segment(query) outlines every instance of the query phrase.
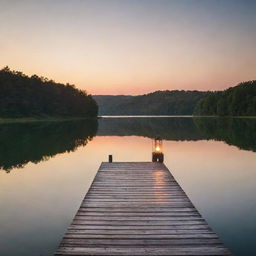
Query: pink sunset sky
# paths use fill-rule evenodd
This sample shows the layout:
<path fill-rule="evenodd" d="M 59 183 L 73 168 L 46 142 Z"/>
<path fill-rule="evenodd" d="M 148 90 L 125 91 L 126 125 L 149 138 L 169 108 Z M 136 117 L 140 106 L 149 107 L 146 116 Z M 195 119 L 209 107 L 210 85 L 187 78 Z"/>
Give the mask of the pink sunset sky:
<path fill-rule="evenodd" d="M 256 79 L 256 1 L 242 0 L 211 1 L 193 0 L 126 0 L 92 0 L 84 1 L 78 0 L 13 1 L 1 0 L 0 5 L 0 67 L 8 66 L 12 69 L 21 71 L 29 75 L 35 74 L 47 77 L 58 82 L 75 84 L 77 88 L 84 89 L 92 94 L 128 94 L 133 95 L 146 93 L 158 90 L 218 90 L 233 86 L 242 81 Z"/>

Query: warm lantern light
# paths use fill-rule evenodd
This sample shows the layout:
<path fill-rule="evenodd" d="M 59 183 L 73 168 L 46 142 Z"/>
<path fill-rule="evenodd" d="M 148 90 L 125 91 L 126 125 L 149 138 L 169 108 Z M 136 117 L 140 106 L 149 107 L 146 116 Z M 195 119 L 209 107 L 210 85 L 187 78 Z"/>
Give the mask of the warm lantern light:
<path fill-rule="evenodd" d="M 164 156 L 162 151 L 163 151 L 162 143 L 162 139 L 160 137 L 156 137 L 153 142 L 153 146 L 152 159 L 153 162 L 163 162 Z"/>
<path fill-rule="evenodd" d="M 160 152 L 161 150 L 159 146 L 157 146 L 156 149 L 157 152 Z"/>

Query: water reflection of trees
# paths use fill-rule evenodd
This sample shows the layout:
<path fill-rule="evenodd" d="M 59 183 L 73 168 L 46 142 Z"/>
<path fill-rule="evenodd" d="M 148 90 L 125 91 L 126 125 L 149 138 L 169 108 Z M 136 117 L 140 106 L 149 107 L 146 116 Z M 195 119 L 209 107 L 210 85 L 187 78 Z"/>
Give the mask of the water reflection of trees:
<path fill-rule="evenodd" d="M 194 118 L 195 124 L 207 139 L 211 139 L 223 141 L 230 145 L 238 146 L 238 148 L 252 151 L 256 152 L 256 118 Z"/>
<path fill-rule="evenodd" d="M 167 140 L 195 140 L 206 139 L 197 128 L 194 123 L 192 118 L 182 117 L 176 117 L 174 118 L 103 118 L 99 120 L 99 126 L 97 135 L 108 136 L 129 136 L 133 135 L 146 137 L 153 138 L 158 135 Z"/>
<path fill-rule="evenodd" d="M 165 140 L 208 140 L 210 139 L 223 141 L 230 145 L 234 145 L 242 149 L 256 151 L 256 119 L 250 118 L 179 118 L 119 118 L 101 119 L 99 122 L 99 127 L 97 135 L 114 136 L 128 136 L 133 135 L 153 138 L 158 135 L 162 137 Z"/>
<path fill-rule="evenodd" d="M 79 146 L 84 145 L 96 135 L 98 121 L 99 125 L 97 136 L 130 136 L 132 135 L 153 138 L 158 135 L 165 140 L 186 140 L 191 141 L 212 139 L 223 141 L 230 145 L 234 145 L 242 149 L 256 151 L 256 119 L 238 118 L 112 118 L 106 119 L 104 118 L 99 120 L 64 122 L 49 122 L 18 124 L 4 124 L 0 125 L 0 168 L 9 171 L 13 168 L 22 167 L 29 162 L 36 163 L 47 159 L 54 156 L 59 153 L 70 152 L 76 150 Z"/>
<path fill-rule="evenodd" d="M 84 145 L 95 136 L 97 129 L 97 120 L 88 120 L 84 121 L 45 122 L 6 124 L 0 125 L 0 168 L 9 171 L 14 168 L 21 168 L 29 162 L 37 163 L 38 162 L 49 159 L 59 153 L 74 151 L 80 146 Z"/>

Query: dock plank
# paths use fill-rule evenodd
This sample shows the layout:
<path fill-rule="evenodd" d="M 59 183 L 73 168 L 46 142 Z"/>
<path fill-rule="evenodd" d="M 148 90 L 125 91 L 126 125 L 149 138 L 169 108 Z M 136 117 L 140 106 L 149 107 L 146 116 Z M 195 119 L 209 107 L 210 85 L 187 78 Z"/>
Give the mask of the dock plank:
<path fill-rule="evenodd" d="M 210 255 L 220 256 L 231 255 L 229 251 L 221 242 L 218 237 L 211 229 L 194 206 L 186 194 L 171 174 L 164 164 L 147 162 L 118 162 L 116 163 L 102 163 L 89 190 L 86 195 L 77 213 L 63 238 L 55 255 L 74 255 L 78 256 L 87 255 L 125 255 L 129 256 L 136 255 L 173 255 L 177 256 L 185 255 L 189 256 Z"/>

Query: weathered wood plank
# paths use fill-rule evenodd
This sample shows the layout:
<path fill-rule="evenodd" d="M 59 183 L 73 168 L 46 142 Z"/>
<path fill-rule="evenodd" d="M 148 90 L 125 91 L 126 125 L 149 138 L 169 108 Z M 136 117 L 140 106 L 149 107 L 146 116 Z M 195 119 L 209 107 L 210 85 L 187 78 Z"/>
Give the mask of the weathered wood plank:
<path fill-rule="evenodd" d="M 190 234 L 214 234 L 212 230 L 207 229 L 201 230 L 203 229 L 197 230 L 186 229 L 176 230 L 170 230 L 166 229 L 160 230 L 154 230 L 134 229 L 126 229 L 116 230 L 114 229 L 110 230 L 104 229 L 104 227 L 102 227 L 102 228 L 99 232 L 99 228 L 98 230 L 88 230 L 84 229 L 83 231 L 75 232 L 77 235 L 77 233 L 81 234 L 81 233 L 89 235 L 90 234 L 94 234 L 98 235 L 99 233 L 102 235 L 119 235 L 117 234 L 126 235 L 156 235 L 154 236 L 163 235 L 172 235 L 181 234 L 185 235 Z M 72 231 L 70 228 L 68 234 L 72 233 Z M 77 226 L 73 226 L 74 230 Z"/>
<path fill-rule="evenodd" d="M 144 208 L 138 207 L 126 207 L 128 206 L 120 207 L 84 207 L 82 204 L 79 210 L 81 211 L 94 212 L 130 212 L 141 213 L 148 212 L 155 213 L 160 212 L 158 213 L 167 212 L 197 212 L 197 210 L 193 207 L 165 207 L 161 206 L 153 207 L 142 207 Z"/>
<path fill-rule="evenodd" d="M 93 225 L 91 224 L 98 225 L 124 225 L 124 224 L 133 226 L 140 225 L 151 225 L 149 224 L 156 225 L 196 225 L 203 224 L 204 222 L 204 220 L 192 221 L 160 221 L 162 220 L 154 221 L 128 221 L 130 220 L 125 221 L 121 221 L 105 220 L 93 220 L 87 221 L 79 220 L 79 222 L 75 220 L 73 222 L 74 225 Z"/>
<path fill-rule="evenodd" d="M 178 256 L 189 255 L 189 256 L 193 255 L 204 256 L 210 256 L 230 255 L 226 249 L 221 246 L 217 245 L 213 245 L 209 246 L 202 246 L 198 247 L 194 246 L 184 248 L 180 247 L 175 247 L 167 248 L 159 246 L 155 248 L 151 247 L 135 248 L 137 247 L 122 247 L 118 248 L 114 247 L 107 247 L 103 248 L 95 247 L 62 247 L 58 250 L 56 255 L 124 255 L 128 256 L 132 255 L 136 256 L 143 255 L 151 255 Z"/>
<path fill-rule="evenodd" d="M 153 213 L 149 212 L 139 213 L 140 212 L 134 213 L 129 213 L 122 212 L 124 213 L 116 212 L 109 212 L 107 215 L 107 216 L 128 217 L 168 217 L 181 217 L 190 216 L 188 217 L 197 216 L 202 216 L 197 213 L 184 212 L 166 213 Z M 107 212 L 93 212 L 83 211 L 79 210 L 76 215 L 77 216 L 106 216 L 106 213 Z"/>
<path fill-rule="evenodd" d="M 102 163 L 100 168 L 76 215 L 63 238 L 56 255 L 130 255 L 177 255 L 197 256 L 202 255 L 230 255 L 230 253 L 223 245 L 193 205 L 190 200 L 164 164 L 145 162 L 132 163 L 121 162 L 117 163 Z"/>
<path fill-rule="evenodd" d="M 212 239 L 207 238 L 203 239 L 194 238 L 188 239 L 114 239 L 116 240 L 110 239 L 96 239 L 76 238 L 64 238 L 62 242 L 62 246 L 73 246 L 79 245 L 79 247 L 86 246 L 90 246 L 94 245 L 98 247 L 101 246 L 146 246 L 166 246 L 179 245 L 184 246 L 192 244 L 193 245 L 198 245 L 217 244 L 221 244 L 219 240 L 219 239 L 212 238 Z"/>
<path fill-rule="evenodd" d="M 182 230 L 206 230 L 204 229 L 210 230 L 209 226 L 207 224 L 193 225 L 138 225 L 134 226 L 128 225 L 101 225 L 75 225 L 71 224 L 68 229 L 69 230 L 80 232 L 80 230 L 88 230 L 93 229 L 97 230 L 98 229 L 103 230 L 101 229 L 110 230 L 159 230 L 173 230 L 177 231 Z"/>
<path fill-rule="evenodd" d="M 134 217 L 130 217 L 126 216 L 122 217 L 116 216 L 108 216 L 104 215 L 106 216 L 77 216 L 73 219 L 82 223 L 82 221 L 86 221 L 95 220 L 100 221 L 98 220 L 107 221 L 155 221 L 192 221 L 203 220 L 203 218 L 201 217 L 196 216 L 182 217 L 164 217 L 160 216 L 152 217 L 147 217 L 143 216 L 139 217 L 138 216 Z"/>
<path fill-rule="evenodd" d="M 191 233 L 193 234 L 188 233 L 184 234 L 162 234 L 146 235 L 130 234 L 132 235 L 126 234 L 94 234 L 74 233 L 71 232 L 64 235 L 65 238 L 69 237 L 70 238 L 78 238 L 97 239 L 106 239 L 104 238 L 113 239 L 148 239 L 146 238 L 155 239 L 187 239 L 194 238 L 201 239 L 206 238 L 208 239 L 213 238 L 217 239 L 218 238 L 216 234 L 207 234 L 201 233 L 197 234 Z"/>

